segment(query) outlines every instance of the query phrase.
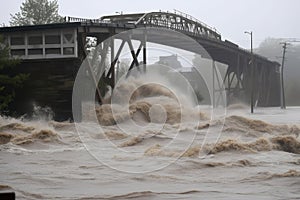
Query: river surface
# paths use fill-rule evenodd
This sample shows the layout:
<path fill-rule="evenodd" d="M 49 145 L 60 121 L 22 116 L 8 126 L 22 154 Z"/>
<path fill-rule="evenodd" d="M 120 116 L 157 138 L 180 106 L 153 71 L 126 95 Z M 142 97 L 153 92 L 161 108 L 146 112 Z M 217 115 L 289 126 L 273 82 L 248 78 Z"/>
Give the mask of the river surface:
<path fill-rule="evenodd" d="M 212 121 L 202 116 L 200 123 L 196 126 L 189 121 L 183 122 L 179 126 L 176 120 L 165 124 L 157 130 L 155 123 L 145 127 L 138 114 L 132 118 L 140 125 L 139 129 L 130 129 L 130 123 L 125 129 L 132 132 L 124 131 L 127 121 L 121 122 L 122 127 L 111 124 L 107 124 L 98 129 L 96 124 L 85 122 L 77 124 L 66 122 L 62 123 L 49 120 L 26 120 L 0 117 L 0 190 L 5 191 L 12 191 L 16 192 L 17 199 L 60 199 L 64 200 L 83 199 L 271 199 L 300 199 L 300 107 L 289 107 L 284 111 L 279 108 L 255 108 L 255 113 L 250 115 L 248 107 L 237 105 L 227 109 L 224 121 L 217 119 Z"/>

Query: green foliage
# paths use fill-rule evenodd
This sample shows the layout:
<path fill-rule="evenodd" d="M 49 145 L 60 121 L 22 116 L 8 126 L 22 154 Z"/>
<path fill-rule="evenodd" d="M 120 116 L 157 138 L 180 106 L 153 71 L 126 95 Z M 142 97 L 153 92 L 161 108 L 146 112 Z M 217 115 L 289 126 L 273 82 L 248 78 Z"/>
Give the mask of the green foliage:
<path fill-rule="evenodd" d="M 11 13 L 11 18 L 10 25 L 15 26 L 34 25 L 43 24 L 58 23 L 63 21 L 63 19 L 58 13 L 58 8 L 59 8 L 57 0 L 49 1 L 51 0 L 25 0 L 27 1 L 23 2 L 20 8 L 21 11 L 13 15 Z"/>
<path fill-rule="evenodd" d="M 23 83 L 30 76 L 27 74 L 12 74 L 11 72 L 11 68 L 17 64 L 19 63 L 19 61 L 14 59 L 9 59 L 9 50 L 7 46 L 3 43 L 3 39 L 0 35 L 0 113 L 4 113 L 7 112 L 7 111 L 9 104 L 13 102 L 15 95 L 15 90 L 18 88 L 22 87 Z"/>

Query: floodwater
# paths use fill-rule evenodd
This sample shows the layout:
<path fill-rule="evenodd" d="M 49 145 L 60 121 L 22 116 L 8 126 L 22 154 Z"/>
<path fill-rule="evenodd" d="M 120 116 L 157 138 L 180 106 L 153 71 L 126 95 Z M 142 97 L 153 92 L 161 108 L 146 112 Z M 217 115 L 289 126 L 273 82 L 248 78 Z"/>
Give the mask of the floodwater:
<path fill-rule="evenodd" d="M 0 191 L 15 191 L 18 199 L 61 199 L 65 200 L 82 199 L 273 199 L 300 199 L 300 107 L 288 107 L 285 111 L 278 108 L 256 108 L 254 114 L 249 114 L 249 108 L 242 105 L 231 106 L 227 109 L 226 118 L 210 120 L 209 112 L 207 107 L 198 107 L 201 112 L 198 125 L 192 124 L 190 120 L 180 122 L 175 119 L 179 116 L 175 107 L 162 105 L 167 109 L 166 122 L 163 126 L 159 123 L 146 124 L 150 117 L 143 109 L 149 110 L 150 100 L 146 103 L 138 102 L 130 109 L 134 110 L 129 117 L 141 127 L 137 129 L 127 124 L 128 117 L 122 117 L 117 125 L 108 115 L 109 121 L 100 117 L 101 131 L 96 127 L 100 125 L 87 122 L 76 124 L 67 122 L 61 123 L 48 120 L 25 120 L 0 117 Z M 98 114 L 110 109 L 106 108 L 97 108 Z M 191 115 L 196 113 L 187 112 Z"/>

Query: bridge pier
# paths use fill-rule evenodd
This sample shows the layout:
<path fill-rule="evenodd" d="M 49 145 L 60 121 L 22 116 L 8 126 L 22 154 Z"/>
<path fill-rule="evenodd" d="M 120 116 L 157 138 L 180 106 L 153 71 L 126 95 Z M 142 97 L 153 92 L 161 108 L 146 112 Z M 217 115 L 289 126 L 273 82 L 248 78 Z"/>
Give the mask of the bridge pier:
<path fill-rule="evenodd" d="M 131 56 L 132 60 L 131 62 L 128 70 L 126 76 L 127 78 L 130 74 L 130 71 L 135 67 L 142 73 L 146 72 L 147 54 L 147 36 L 145 33 L 143 39 L 139 40 L 140 44 L 139 44 L 138 48 L 135 49 L 132 42 L 132 38 L 130 36 L 126 35 L 125 36 L 121 34 L 121 35 L 116 37 L 112 36 L 111 37 L 110 41 L 111 41 L 109 46 L 111 59 L 110 58 L 111 63 L 109 68 L 107 69 L 107 73 L 103 73 L 104 79 L 107 84 L 111 86 L 112 90 L 115 86 L 116 80 L 115 71 L 116 73 L 116 65 L 119 61 L 119 58 L 126 44 L 127 44 L 130 51 Z M 117 39 L 121 40 L 121 43 L 117 50 L 116 48 L 115 50 L 115 42 L 113 42 Z M 140 63 L 138 58 L 141 52 L 142 52 L 142 60 Z M 141 71 L 140 66 L 141 62 L 143 65 L 143 71 Z M 109 54 L 108 50 L 106 53 Z"/>
<path fill-rule="evenodd" d="M 224 95 L 221 93 L 223 93 L 225 88 L 224 87 L 224 83 L 220 74 L 216 67 L 216 62 L 214 59 L 212 62 L 212 84 L 213 82 L 212 87 L 213 87 L 212 90 L 213 91 L 212 98 L 212 104 L 214 109 L 217 105 L 226 105 L 227 103 L 227 99 L 224 99 Z M 219 102 L 221 101 L 222 103 Z"/>

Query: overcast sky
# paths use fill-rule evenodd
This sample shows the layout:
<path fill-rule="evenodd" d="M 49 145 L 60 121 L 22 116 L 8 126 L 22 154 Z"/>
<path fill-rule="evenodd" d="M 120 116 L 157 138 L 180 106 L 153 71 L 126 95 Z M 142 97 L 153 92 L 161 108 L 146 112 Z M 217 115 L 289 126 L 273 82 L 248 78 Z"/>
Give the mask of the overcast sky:
<path fill-rule="evenodd" d="M 261 41 L 268 37 L 283 38 L 300 38 L 300 23 L 299 18 L 300 0 L 208 0 L 120 0 L 112 0 L 108 1 L 96 0 L 58 0 L 60 8 L 59 13 L 64 16 L 71 16 L 91 18 L 98 18 L 104 15 L 114 14 L 117 12 L 129 13 L 140 12 L 157 11 L 161 10 L 166 11 L 172 11 L 176 9 L 189 14 L 203 22 L 217 29 L 221 34 L 223 39 L 228 39 L 242 47 L 249 48 L 250 44 L 250 40 L 249 35 L 244 34 L 244 30 L 253 31 L 254 47 L 258 46 Z M 24 0 L 8 0 L 10 1 L 1 0 L 0 15 L 0 23 L 9 24 L 10 17 L 10 13 L 14 14 L 19 11 L 19 7 Z"/>

